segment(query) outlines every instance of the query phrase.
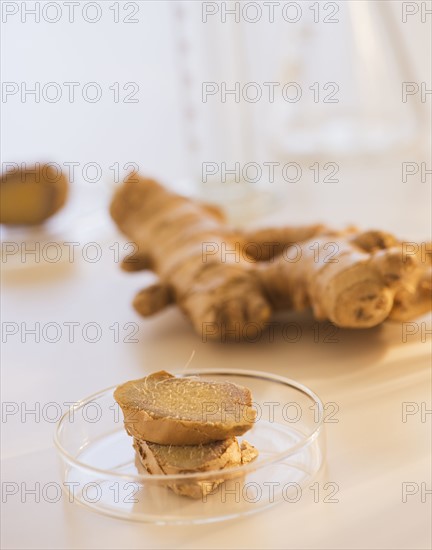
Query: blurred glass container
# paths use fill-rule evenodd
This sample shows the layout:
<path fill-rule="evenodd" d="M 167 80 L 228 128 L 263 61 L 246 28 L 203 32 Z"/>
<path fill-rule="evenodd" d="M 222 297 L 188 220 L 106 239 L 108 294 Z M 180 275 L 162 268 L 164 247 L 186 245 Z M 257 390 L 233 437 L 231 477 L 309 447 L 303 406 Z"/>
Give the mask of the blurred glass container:
<path fill-rule="evenodd" d="M 270 169 L 267 164 L 285 163 L 302 157 L 312 164 L 324 156 L 359 158 L 401 148 L 412 148 L 424 139 L 426 113 L 420 99 L 402 102 L 402 84 L 416 80 L 392 2 L 318 2 L 280 3 L 271 10 L 257 3 L 253 7 L 237 2 L 212 3 L 172 2 L 172 8 L 184 119 L 185 136 L 189 153 L 189 179 L 196 192 L 210 201 L 219 203 L 236 219 L 256 217 L 275 205 L 276 186 L 269 190 Z M 276 183 L 283 179 L 279 166 L 273 176 Z"/>

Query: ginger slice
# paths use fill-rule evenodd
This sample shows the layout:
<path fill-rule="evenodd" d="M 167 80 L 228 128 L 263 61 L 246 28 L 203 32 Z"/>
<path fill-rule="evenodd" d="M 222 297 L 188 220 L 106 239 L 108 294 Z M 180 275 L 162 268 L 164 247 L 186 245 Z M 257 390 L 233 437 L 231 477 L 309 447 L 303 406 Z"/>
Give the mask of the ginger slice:
<path fill-rule="evenodd" d="M 229 479 L 241 476 L 240 472 L 230 475 L 226 470 L 233 467 L 248 463 L 256 459 L 258 452 L 254 447 L 244 440 L 240 446 L 235 436 L 222 441 L 218 441 L 202 445 L 183 446 L 161 445 L 135 439 L 133 445 L 139 457 L 141 463 L 149 474 L 182 474 L 221 470 L 221 477 L 212 477 L 208 480 L 189 480 L 182 483 L 166 483 L 168 487 L 176 494 L 196 499 L 203 498 L 212 493 L 223 483 Z"/>
<path fill-rule="evenodd" d="M 177 378 L 164 371 L 160 371 L 141 379 L 130 381 L 116 388 L 113 396 L 123 410 L 126 431 L 134 437 L 155 443 L 171 445 L 196 445 L 243 434 L 252 427 L 256 417 L 256 411 L 252 406 L 252 396 L 248 389 L 233 383 L 208 381 L 195 377 Z"/>

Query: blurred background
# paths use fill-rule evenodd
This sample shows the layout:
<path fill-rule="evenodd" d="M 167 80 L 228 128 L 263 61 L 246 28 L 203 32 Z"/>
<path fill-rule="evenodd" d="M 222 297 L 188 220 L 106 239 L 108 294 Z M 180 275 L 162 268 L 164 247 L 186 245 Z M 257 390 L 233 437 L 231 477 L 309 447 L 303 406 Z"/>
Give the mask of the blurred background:
<path fill-rule="evenodd" d="M 250 223 L 282 209 L 281 218 L 284 223 L 306 223 L 317 219 L 337 225 L 351 223 L 393 230 L 408 238 L 422 238 L 429 227 L 430 176 L 430 118 L 431 114 L 430 2 L 384 2 L 285 2 L 267 5 L 256 2 L 80 2 L 73 10 L 60 2 L 4 2 L 2 6 L 2 80 L 2 164 L 12 162 L 53 161 L 74 178 L 73 185 L 89 195 L 84 202 L 103 200 L 113 182 L 121 182 L 132 168 L 161 179 L 176 190 L 222 203 L 236 223 Z"/>

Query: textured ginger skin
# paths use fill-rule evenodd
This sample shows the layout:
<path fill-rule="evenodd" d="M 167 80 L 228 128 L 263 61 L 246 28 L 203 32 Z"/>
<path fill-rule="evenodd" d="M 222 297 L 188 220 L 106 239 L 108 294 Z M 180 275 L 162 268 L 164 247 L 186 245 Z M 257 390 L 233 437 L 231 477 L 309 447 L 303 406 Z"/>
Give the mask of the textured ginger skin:
<path fill-rule="evenodd" d="M 335 238 L 319 237 L 303 244 L 301 261 L 291 264 L 284 262 L 278 262 L 263 269 L 261 273 L 275 309 L 294 309 L 300 311 L 308 307 L 312 307 L 315 318 L 319 320 L 327 319 L 338 326 L 348 328 L 367 328 L 375 326 L 391 315 L 397 293 L 410 286 L 415 286 L 419 273 L 419 267 L 416 258 L 412 256 L 403 256 L 401 246 L 397 244 L 387 249 L 377 249 L 372 253 L 361 248 L 356 241 L 357 236 L 342 235 Z M 309 247 L 317 242 L 322 248 L 327 243 L 337 243 L 338 251 L 334 262 L 314 261 L 314 251 Z"/>
<path fill-rule="evenodd" d="M 206 335 L 217 340 L 233 334 L 243 334 L 242 328 L 249 323 L 264 325 L 273 311 L 285 309 L 301 310 L 310 307 L 318 320 L 328 319 L 337 326 L 349 328 L 368 328 L 379 324 L 389 317 L 404 322 L 428 311 L 431 307 L 430 261 L 428 266 L 415 256 L 404 253 L 402 243 L 392 235 L 379 231 L 358 232 L 351 228 L 340 232 L 331 231 L 322 225 L 277 228 L 243 233 L 234 231 L 226 226 L 220 213 L 214 208 L 172 193 L 156 182 L 133 174 L 116 192 L 111 205 L 111 214 L 121 231 L 139 247 L 138 253 L 124 262 L 125 270 L 152 269 L 159 277 L 159 283 L 139 292 L 134 301 L 134 308 L 144 316 L 151 315 L 175 302 L 191 321 L 199 335 L 211 324 L 212 330 Z M 217 250 L 233 250 L 237 246 L 246 247 L 251 252 L 258 246 L 260 250 L 259 262 L 241 255 L 237 261 L 228 254 L 222 263 L 220 254 L 203 256 L 204 243 L 209 243 Z M 327 244 L 337 245 L 332 261 L 316 260 L 312 247 L 317 244 L 322 248 Z M 297 262 L 289 262 L 279 253 L 295 243 L 301 243 L 301 256 Z"/>

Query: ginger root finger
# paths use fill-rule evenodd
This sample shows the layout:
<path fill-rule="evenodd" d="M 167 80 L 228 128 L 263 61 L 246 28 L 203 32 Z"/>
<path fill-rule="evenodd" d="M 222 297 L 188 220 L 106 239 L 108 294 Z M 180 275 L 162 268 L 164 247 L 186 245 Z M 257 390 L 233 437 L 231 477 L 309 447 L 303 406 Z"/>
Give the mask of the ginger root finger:
<path fill-rule="evenodd" d="M 37 165 L 26 170 L 19 169 L 3 174 L 0 179 L 0 223 L 10 225 L 36 225 L 42 223 L 57 212 L 66 202 L 68 191 L 68 182 L 66 176 L 57 172 L 51 165 Z"/>
<path fill-rule="evenodd" d="M 247 324 L 268 320 L 271 314 L 271 308 L 258 279 L 251 270 L 251 265 L 244 262 L 221 263 L 214 261 L 202 265 L 201 259 L 193 258 L 193 267 L 187 264 L 177 271 L 177 279 L 173 276 L 172 281 L 176 286 L 176 303 L 189 319 L 197 332 L 207 339 L 240 339 L 239 334 Z"/>
<path fill-rule="evenodd" d="M 265 296 L 259 280 L 253 273 L 235 265 L 213 265 L 200 275 L 194 286 L 190 288 L 187 294 L 176 298 L 179 306 L 191 321 L 197 333 L 202 335 L 204 341 L 210 339 L 222 341 L 244 339 L 246 327 L 263 323 L 271 317 L 272 307 Z"/>
<path fill-rule="evenodd" d="M 367 252 L 374 252 L 378 250 L 391 248 L 398 245 L 399 243 L 398 239 L 392 235 L 386 232 L 378 230 L 369 230 L 371 231 L 366 231 L 359 234 L 350 241 L 356 246 Z"/>
<path fill-rule="evenodd" d="M 124 271 L 129 272 L 133 272 L 145 270 L 152 270 L 153 268 L 151 257 L 147 254 L 138 252 L 127 256 L 122 260 L 121 267 Z"/>
<path fill-rule="evenodd" d="M 168 287 L 162 284 L 154 284 L 140 291 L 135 297 L 133 301 L 133 306 L 138 313 L 145 317 L 154 315 L 162 310 L 174 301 L 172 294 Z"/>
<path fill-rule="evenodd" d="M 222 210 L 217 206 L 212 204 L 206 203 L 201 203 L 202 207 L 213 217 L 221 221 L 225 221 L 226 217 Z"/>
<path fill-rule="evenodd" d="M 242 233 L 242 239 L 244 242 L 244 247 L 249 257 L 258 261 L 269 261 L 279 255 L 285 250 L 294 244 L 308 240 L 315 236 L 321 235 L 329 230 L 323 224 L 316 224 L 308 226 L 264 228 Z"/>

